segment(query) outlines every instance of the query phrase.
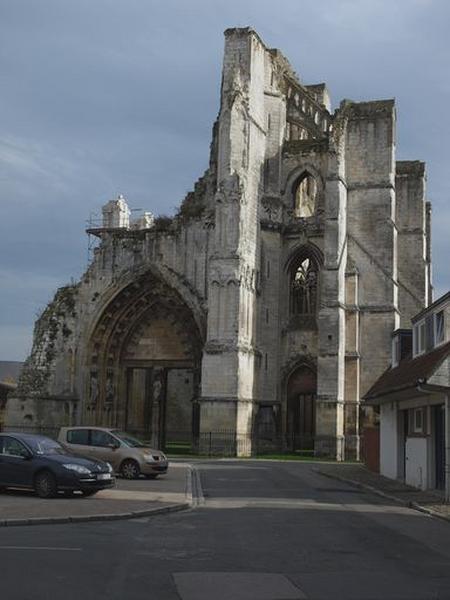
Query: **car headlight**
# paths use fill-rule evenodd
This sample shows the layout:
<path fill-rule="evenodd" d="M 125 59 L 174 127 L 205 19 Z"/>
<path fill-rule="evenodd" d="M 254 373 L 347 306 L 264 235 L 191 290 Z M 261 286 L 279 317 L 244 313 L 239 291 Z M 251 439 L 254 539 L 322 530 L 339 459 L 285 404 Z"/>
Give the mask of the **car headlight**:
<path fill-rule="evenodd" d="M 109 472 L 112 473 L 114 470 L 112 466 L 109 462 L 106 462 L 107 467 Z"/>
<path fill-rule="evenodd" d="M 143 459 L 147 462 L 157 462 L 166 461 L 167 459 L 165 455 L 161 453 L 157 453 L 159 454 L 143 454 Z"/>
<path fill-rule="evenodd" d="M 91 474 L 91 471 L 87 468 L 81 465 L 68 463 L 70 464 L 63 464 L 63 467 L 69 470 L 77 472 L 78 474 L 89 475 Z"/>

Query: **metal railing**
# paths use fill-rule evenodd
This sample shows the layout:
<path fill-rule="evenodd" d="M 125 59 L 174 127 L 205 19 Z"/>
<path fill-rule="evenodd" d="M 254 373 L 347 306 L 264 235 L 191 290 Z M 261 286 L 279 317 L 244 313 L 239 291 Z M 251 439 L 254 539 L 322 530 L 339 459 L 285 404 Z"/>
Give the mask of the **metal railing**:
<path fill-rule="evenodd" d="M 17 432 L 34 434 L 39 435 L 44 435 L 53 439 L 57 438 L 60 427 L 58 426 L 30 425 L 20 424 L 16 425 L 12 424 L 4 424 L 1 429 L 2 432 Z"/>
<path fill-rule="evenodd" d="M 250 433 L 240 433 L 230 430 L 219 430 L 195 433 L 188 431 L 168 431 L 161 437 L 152 435 L 147 429 L 127 428 L 127 432 L 151 446 L 159 446 L 172 456 L 190 456 L 227 457 L 251 455 L 264 455 L 276 453 L 298 454 L 307 456 L 313 454 L 313 437 L 294 434 L 278 434 L 271 431 L 261 431 Z M 14 424 L 3 425 L 2 432 L 19 432 L 44 435 L 56 439 L 59 431 L 59 426 Z"/>

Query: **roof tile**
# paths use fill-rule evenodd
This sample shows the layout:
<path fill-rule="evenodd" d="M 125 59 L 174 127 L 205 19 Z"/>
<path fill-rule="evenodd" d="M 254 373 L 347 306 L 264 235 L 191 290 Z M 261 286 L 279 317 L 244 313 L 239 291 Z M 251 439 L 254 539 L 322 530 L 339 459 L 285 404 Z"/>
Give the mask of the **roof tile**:
<path fill-rule="evenodd" d="M 397 390 L 415 386 L 419 380 L 428 379 L 439 365 L 450 353 L 450 341 L 425 354 L 423 354 L 413 359 L 402 360 L 396 368 L 388 368 L 373 385 L 365 395 L 364 399 L 370 399 L 387 394 Z"/>

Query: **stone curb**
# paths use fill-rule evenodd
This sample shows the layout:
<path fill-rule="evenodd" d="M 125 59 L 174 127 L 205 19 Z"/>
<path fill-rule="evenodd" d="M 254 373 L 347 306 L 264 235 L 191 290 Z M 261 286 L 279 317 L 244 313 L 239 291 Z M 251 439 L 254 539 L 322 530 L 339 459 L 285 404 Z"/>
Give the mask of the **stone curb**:
<path fill-rule="evenodd" d="M 450 523 L 450 518 L 432 509 L 423 506 L 413 501 L 407 501 L 392 495 L 386 493 L 368 484 L 365 484 L 351 479 L 321 471 L 317 469 L 313 469 L 313 471 L 325 477 L 346 483 L 363 490 L 368 491 L 386 499 L 396 502 L 401 505 L 440 519 Z"/>
<path fill-rule="evenodd" d="M 187 501 L 183 503 L 172 504 L 160 507 L 128 512 L 103 514 L 83 515 L 59 517 L 38 517 L 19 519 L 15 518 L 9 519 L 0 519 L 0 527 L 58 524 L 107 521 L 133 519 L 186 510 L 199 505 L 198 496 L 200 493 L 202 499 L 201 486 L 199 492 L 197 482 L 198 474 L 197 470 L 191 465 L 187 463 L 185 496 Z"/>
<path fill-rule="evenodd" d="M 0 527 L 25 526 L 36 525 L 59 524 L 108 521 L 132 519 L 185 510 L 191 508 L 191 504 L 187 502 L 185 503 L 173 504 L 166 506 L 156 508 L 120 513 L 84 515 L 61 517 L 40 517 L 24 519 L 4 519 L 0 520 Z"/>
<path fill-rule="evenodd" d="M 408 504 L 409 507 L 420 512 L 427 514 L 427 515 L 435 517 L 445 521 L 450 524 L 450 516 L 446 516 L 435 510 L 422 506 L 415 502 L 410 501 Z"/>

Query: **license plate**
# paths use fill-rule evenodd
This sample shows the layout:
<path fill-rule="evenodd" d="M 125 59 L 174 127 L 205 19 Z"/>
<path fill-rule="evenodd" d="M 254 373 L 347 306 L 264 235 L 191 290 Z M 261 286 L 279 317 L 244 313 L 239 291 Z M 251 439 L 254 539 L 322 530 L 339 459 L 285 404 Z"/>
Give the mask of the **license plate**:
<path fill-rule="evenodd" d="M 110 480 L 111 478 L 111 474 L 109 473 L 105 473 L 107 474 L 98 474 L 97 477 L 98 480 Z"/>

